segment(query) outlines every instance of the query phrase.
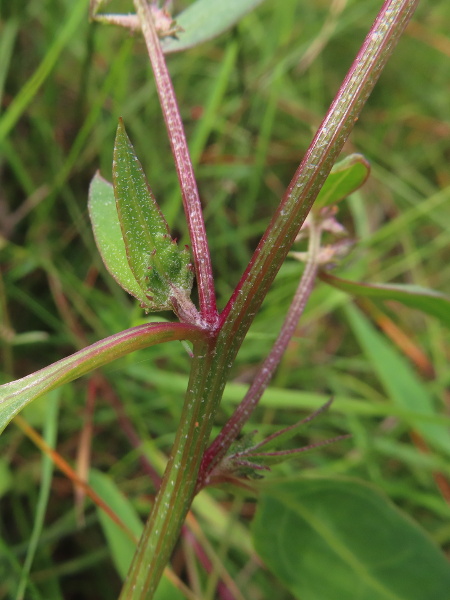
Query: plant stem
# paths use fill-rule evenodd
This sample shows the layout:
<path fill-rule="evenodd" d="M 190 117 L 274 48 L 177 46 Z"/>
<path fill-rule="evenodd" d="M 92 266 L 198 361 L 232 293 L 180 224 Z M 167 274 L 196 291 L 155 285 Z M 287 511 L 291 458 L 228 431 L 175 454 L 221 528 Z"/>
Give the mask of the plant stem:
<path fill-rule="evenodd" d="M 418 0 L 390 0 L 384 4 L 379 15 L 289 187 L 281 204 L 270 224 L 237 288 L 221 316 L 220 327 L 211 338 L 195 345 L 191 373 L 180 425 L 158 495 L 151 515 L 146 525 L 121 595 L 121 600 L 143 600 L 152 598 L 166 563 L 169 559 L 195 492 L 198 471 L 230 368 L 254 317 L 295 238 L 312 204 L 351 130 L 384 65 L 413 13 Z M 213 312 L 209 258 L 202 255 L 206 246 L 206 239 L 193 251 L 199 262 L 199 285 L 202 296 L 201 306 L 212 322 Z M 150 53 L 158 46 L 147 5 L 143 0 L 135 0 Z M 165 76 L 156 70 L 162 104 L 166 104 L 165 93 L 172 97 L 173 91 Z M 169 108 L 165 109 L 166 123 L 177 109 L 169 104 Z M 192 232 L 198 232 L 197 216 L 190 226 Z M 185 145 L 184 134 L 181 141 L 174 137 L 174 150 L 178 143 Z M 189 199 L 188 208 L 193 209 Z"/>
<path fill-rule="evenodd" d="M 248 266 L 221 316 L 221 323 L 235 332 L 247 327 L 247 321 L 251 321 L 259 308 L 274 278 L 286 256 L 315 199 L 352 129 L 381 72 L 415 10 L 419 0 L 386 0 L 314 138 L 302 162 L 296 172 L 279 207 L 256 249 Z"/>
<path fill-rule="evenodd" d="M 310 215 L 309 222 L 309 233 L 308 256 L 302 276 L 277 339 L 268 355 L 258 370 L 248 391 L 239 405 L 214 441 L 206 451 L 202 461 L 197 488 L 199 490 L 208 485 L 210 476 L 214 468 L 226 454 L 235 439 L 257 405 L 274 374 L 294 333 L 312 290 L 319 268 L 318 262 L 321 240 L 321 228 Z"/>
<path fill-rule="evenodd" d="M 209 437 L 213 423 L 213 418 L 222 394 L 228 369 L 223 363 L 223 357 L 215 351 L 216 339 L 199 342 L 194 348 L 194 356 L 189 384 L 179 426 L 160 489 L 157 495 L 151 515 L 147 522 L 120 597 L 121 600 L 141 600 L 152 598 L 162 573 L 169 559 L 194 496 L 198 472 L 205 447 Z"/>
<path fill-rule="evenodd" d="M 218 316 L 217 311 L 211 262 L 203 215 L 197 186 L 183 126 L 170 76 L 154 25 L 150 7 L 146 0 L 134 0 L 153 70 L 159 98 L 163 113 L 175 162 L 183 199 L 183 203 L 188 225 L 198 286 L 200 309 L 201 314 L 206 323 L 213 327 L 217 325 Z"/>

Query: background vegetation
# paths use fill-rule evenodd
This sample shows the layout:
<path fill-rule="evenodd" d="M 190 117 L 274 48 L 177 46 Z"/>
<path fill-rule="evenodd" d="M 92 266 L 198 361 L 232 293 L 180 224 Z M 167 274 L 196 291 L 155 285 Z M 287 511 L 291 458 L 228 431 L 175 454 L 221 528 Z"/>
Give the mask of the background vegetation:
<path fill-rule="evenodd" d="M 142 311 L 107 275 L 94 244 L 87 213 L 87 188 L 97 167 L 110 180 L 114 133 L 121 115 L 168 221 L 183 241 L 186 235 L 178 187 L 143 41 L 119 29 L 88 23 L 86 1 L 39 0 L 2 5 L 0 28 L 0 235 L 1 381 L 24 376 L 92 342 L 145 320 Z M 168 60 L 196 166 L 210 241 L 220 306 L 225 304 L 379 8 L 379 1 L 268 0 L 227 35 Z M 362 281 L 415 283 L 450 294 L 450 116 L 448 95 L 450 7 L 443 1 L 424 1 L 374 91 L 345 149 L 363 153 L 372 164 L 371 180 L 340 209 L 341 218 L 359 244 L 335 273 Z M 331 396 L 337 398 L 331 410 L 312 425 L 302 442 L 309 443 L 349 431 L 353 438 L 278 466 L 270 477 L 288 477 L 300 472 L 356 476 L 374 483 L 417 520 L 448 553 L 450 546 L 448 463 L 434 451 L 424 452 L 384 380 L 375 360 L 356 333 L 347 307 L 353 300 L 319 282 L 284 360 L 250 425 L 265 434 L 290 424 Z M 154 485 L 135 445 L 140 440 L 145 455 L 159 471 L 176 429 L 190 360 L 181 344 L 173 343 L 143 350 L 109 366 L 100 377 L 84 378 L 30 405 L 22 414 L 71 464 L 91 451 L 91 466 L 106 473 L 145 517 L 150 509 Z M 73 483 L 55 469 L 18 427 L 11 424 L 0 439 L 0 598 L 15 597 L 30 538 L 38 543 L 25 598 L 115 598 L 121 586 L 92 501 L 76 503 Z M 262 567 L 251 549 L 248 525 L 255 503 L 228 490 L 207 490 L 194 503 L 195 518 L 210 542 L 201 541 L 217 568 L 208 577 L 198 572 L 200 597 L 213 598 L 217 574 L 224 567 L 237 582 L 244 598 L 289 597 Z M 394 303 L 362 306 L 369 320 L 383 331 L 385 344 L 404 357 L 434 399 L 436 414 L 449 414 L 449 332 L 438 321 Z M 302 269 L 298 262 L 286 261 L 237 359 L 233 381 L 227 389 L 216 430 L 242 395 L 278 331 Z M 192 551 L 186 542 L 175 556 L 174 570 L 196 573 Z M 91 416 L 94 436 L 88 439 Z"/>

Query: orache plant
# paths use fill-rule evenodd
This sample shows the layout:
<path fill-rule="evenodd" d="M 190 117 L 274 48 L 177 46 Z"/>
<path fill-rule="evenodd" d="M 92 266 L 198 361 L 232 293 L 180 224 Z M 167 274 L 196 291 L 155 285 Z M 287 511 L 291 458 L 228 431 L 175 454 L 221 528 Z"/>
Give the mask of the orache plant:
<path fill-rule="evenodd" d="M 318 413 L 257 443 L 251 436 L 237 439 L 270 381 L 291 338 L 318 276 L 331 284 L 358 295 L 380 295 L 417 306 L 426 299 L 428 312 L 439 312 L 449 299 L 429 291 L 392 287 L 366 287 L 334 278 L 323 268 L 336 261 L 349 244 L 337 219 L 337 203 L 361 186 L 369 175 L 369 165 L 361 155 L 354 155 L 334 164 L 381 72 L 415 10 L 417 0 L 386 0 L 271 220 L 233 294 L 221 312 L 217 309 L 212 265 L 198 190 L 178 107 L 163 51 L 177 51 L 211 37 L 232 23 L 259 2 L 235 2 L 217 31 L 213 28 L 223 17 L 216 15 L 196 26 L 195 15 L 211 13 L 205 1 L 198 0 L 175 21 L 164 8 L 144 0 L 134 0 L 136 15 L 100 15 L 103 1 L 91 1 L 92 18 L 143 32 L 179 179 L 191 248 L 178 246 L 154 197 L 121 119 L 118 126 L 114 150 L 113 185 L 96 173 L 89 190 L 89 210 L 96 241 L 106 267 L 119 284 L 138 300 L 145 312 L 172 310 L 180 322 L 153 322 L 118 333 L 25 378 L 1 386 L 1 423 L 3 428 L 30 400 L 134 350 L 172 340 L 184 340 L 190 343 L 191 369 L 179 426 L 155 502 L 143 532 L 120 596 L 124 599 L 152 598 L 179 536 L 195 494 L 209 484 L 232 483 L 252 491 L 252 479 L 275 463 L 313 446 L 285 450 L 282 443 L 296 434 L 299 427 Z M 303 274 L 278 337 L 243 400 L 213 443 L 209 442 L 215 416 L 236 355 L 276 275 L 299 235 L 308 241 L 306 253 L 293 252 L 291 256 L 305 262 Z M 421 534 L 399 518 L 404 536 L 436 559 L 430 576 L 439 586 L 421 589 L 422 597 L 441 598 L 450 576 L 441 556 Z M 373 515 L 393 517 L 380 498 L 368 488 L 347 487 L 341 482 L 331 489 L 339 498 L 350 490 L 372 504 Z M 373 598 L 407 597 L 397 581 L 391 588 L 379 573 L 369 577 L 367 569 L 363 587 L 374 591 Z M 261 510 L 278 511 L 269 502 L 281 502 L 280 497 L 296 496 L 298 488 L 280 489 L 267 497 Z M 281 578 L 299 598 L 304 584 L 290 583 L 280 573 Z M 421 434 L 433 437 L 439 426 L 425 423 Z M 319 480 L 313 492 L 323 496 L 331 491 Z M 190 299 L 194 276 L 197 284 L 198 306 Z M 262 536 L 256 544 L 261 555 L 268 561 Z M 414 565 L 420 562 L 420 553 L 411 557 Z M 324 235 L 334 239 L 325 246 L 322 242 Z M 255 532 L 261 525 L 261 516 L 256 519 Z M 381 556 L 384 551 L 381 541 L 378 550 Z M 345 592 L 336 588 L 336 598 Z M 352 568 L 359 571 L 356 558 Z M 441 443 L 448 451 L 448 440 Z"/>

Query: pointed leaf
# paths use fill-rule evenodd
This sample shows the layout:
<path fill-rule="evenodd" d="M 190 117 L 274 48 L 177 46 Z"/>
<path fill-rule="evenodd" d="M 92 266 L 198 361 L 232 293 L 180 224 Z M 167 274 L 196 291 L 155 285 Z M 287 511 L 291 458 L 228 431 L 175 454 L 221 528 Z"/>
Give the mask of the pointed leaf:
<path fill-rule="evenodd" d="M 164 310 L 173 308 L 172 297 L 179 295 L 189 298 L 193 280 L 193 274 L 188 249 L 180 251 L 175 241 L 170 236 L 167 224 L 150 190 L 141 165 L 125 130 L 122 120 L 119 120 L 114 151 L 113 179 L 118 215 L 130 268 L 135 278 L 146 297 L 145 306 L 146 310 Z"/>
<path fill-rule="evenodd" d="M 0 433 L 18 412 L 30 402 L 62 384 L 69 382 L 99 367 L 136 350 L 167 341 L 201 339 L 204 334 L 195 326 L 178 323 L 150 323 L 126 330 L 95 343 L 80 351 L 49 366 L 23 378 L 0 386 Z"/>
<path fill-rule="evenodd" d="M 90 485 L 136 537 L 135 543 L 101 508 L 97 508 L 99 520 L 110 550 L 112 559 L 120 577 L 124 581 L 136 549 L 137 543 L 143 531 L 143 524 L 134 506 L 122 492 L 112 478 L 107 475 L 96 470 L 91 470 L 89 474 L 89 481 Z M 154 597 L 157 600 L 181 600 L 185 597 L 168 578 L 163 578 Z"/>
<path fill-rule="evenodd" d="M 369 284 L 351 281 L 336 277 L 326 272 L 321 272 L 320 277 L 323 281 L 339 289 L 356 296 L 363 296 L 383 300 L 395 300 L 408 306 L 419 310 L 439 319 L 445 326 L 450 327 L 450 296 L 425 288 L 418 286 L 403 284 Z"/>
<path fill-rule="evenodd" d="M 143 530 L 143 525 L 135 509 L 125 496 L 118 488 L 115 483 L 108 475 L 92 469 L 89 473 L 89 484 L 121 521 L 134 536 L 134 540 L 98 506 L 97 511 L 99 520 L 110 550 L 113 562 L 122 580 L 126 577 L 130 565 L 139 539 Z"/>
<path fill-rule="evenodd" d="M 256 550 L 269 568 L 285 585 L 296 598 L 303 600 L 360 600 L 421 600 L 425 599 L 448 600 L 450 585 L 450 567 L 444 555 L 422 530 L 375 489 L 364 483 L 350 480 L 304 479 L 277 484 L 270 487 L 264 486 L 253 523 L 253 537 Z"/>
<path fill-rule="evenodd" d="M 224 2 L 211 2 L 211 0 L 197 0 L 181 13 L 175 17 L 177 25 L 181 27 L 184 31 L 177 33 L 176 37 L 168 37 L 160 40 L 164 53 L 178 52 L 196 46 L 221 34 L 234 25 L 246 14 L 262 3 L 263 0 L 228 0 Z"/>
<path fill-rule="evenodd" d="M 297 456 L 302 453 L 312 451 L 327 445 L 335 443 L 349 438 L 351 435 L 343 435 L 328 439 L 301 447 L 287 450 L 282 449 L 270 452 L 263 451 L 259 453 L 255 452 L 250 452 L 245 456 L 250 460 L 260 465 L 269 466 L 279 464 Z"/>
<path fill-rule="evenodd" d="M 370 166 L 365 157 L 359 154 L 352 154 L 334 165 L 315 201 L 313 208 L 314 212 L 325 206 L 335 204 L 342 200 L 354 192 L 365 183 L 370 173 Z"/>
<path fill-rule="evenodd" d="M 89 213 L 98 250 L 108 271 L 122 288 L 139 300 L 142 305 L 148 301 L 144 292 L 139 285 L 129 265 L 117 211 L 116 202 L 112 185 L 96 173 L 90 185 L 89 192 Z"/>
<path fill-rule="evenodd" d="M 434 399 L 427 388 L 404 357 L 374 327 L 361 311 L 349 304 L 345 310 L 350 325 L 357 339 L 369 362 L 393 404 L 399 407 L 419 412 L 426 416 L 439 416 Z M 431 423 L 423 419 L 416 422 L 415 427 L 430 445 L 450 455 L 450 438 L 447 425 Z"/>
<path fill-rule="evenodd" d="M 257 444 L 253 446 L 253 450 L 258 449 L 263 449 L 264 452 L 277 448 L 281 448 L 301 430 L 305 430 L 305 426 L 329 408 L 332 402 L 332 398 L 330 400 L 311 414 L 299 421 L 281 430 L 277 431 Z"/>

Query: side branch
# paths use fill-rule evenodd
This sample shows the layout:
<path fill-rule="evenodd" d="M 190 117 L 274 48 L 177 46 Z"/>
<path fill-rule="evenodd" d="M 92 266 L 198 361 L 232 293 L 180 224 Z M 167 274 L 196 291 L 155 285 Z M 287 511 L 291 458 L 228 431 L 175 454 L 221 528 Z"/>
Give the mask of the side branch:
<path fill-rule="evenodd" d="M 200 309 L 203 319 L 211 326 L 215 326 L 218 320 L 211 262 L 208 244 L 200 200 L 183 126 L 171 80 L 155 28 L 150 7 L 146 0 L 134 0 L 153 70 L 159 98 L 168 132 L 181 189 L 184 208 L 188 224 L 198 286 Z"/>

